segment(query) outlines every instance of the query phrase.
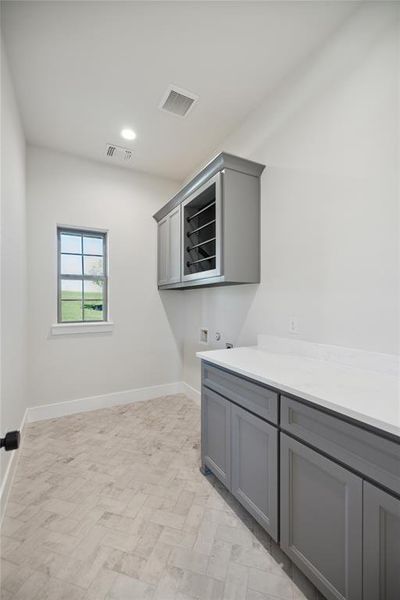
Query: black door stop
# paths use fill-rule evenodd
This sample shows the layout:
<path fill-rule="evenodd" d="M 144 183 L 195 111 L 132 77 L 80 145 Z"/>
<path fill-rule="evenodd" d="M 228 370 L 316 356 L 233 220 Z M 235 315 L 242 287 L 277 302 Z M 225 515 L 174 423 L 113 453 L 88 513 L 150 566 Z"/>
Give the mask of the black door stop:
<path fill-rule="evenodd" d="M 0 448 L 4 448 L 6 451 L 10 451 L 15 450 L 19 448 L 20 440 L 20 432 L 18 431 L 10 431 L 12 432 L 7 432 L 5 437 L 4 438 L 0 438 Z"/>

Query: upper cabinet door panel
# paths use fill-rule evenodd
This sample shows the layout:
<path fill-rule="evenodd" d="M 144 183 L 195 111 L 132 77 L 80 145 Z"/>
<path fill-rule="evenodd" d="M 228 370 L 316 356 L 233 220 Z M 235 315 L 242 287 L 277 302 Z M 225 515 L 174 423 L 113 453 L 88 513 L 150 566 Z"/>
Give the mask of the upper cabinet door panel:
<path fill-rule="evenodd" d="M 180 214 L 181 210 L 179 205 L 167 215 L 158 225 L 158 285 L 161 286 L 181 282 L 181 247 L 180 236 L 181 222 Z"/>
<path fill-rule="evenodd" d="M 164 285 L 168 283 L 168 252 L 169 236 L 168 227 L 169 229 L 168 216 L 158 223 L 158 285 Z"/>
<path fill-rule="evenodd" d="M 363 558 L 364 588 L 364 600 L 398 600 L 400 596 L 400 500 L 364 481 L 364 554 Z"/>
<path fill-rule="evenodd" d="M 169 221 L 169 232 L 168 255 L 168 283 L 175 283 L 181 281 L 181 234 L 180 236 L 181 228 L 181 217 L 180 215 L 181 211 L 179 206 L 171 212 L 168 217 Z"/>
<path fill-rule="evenodd" d="M 222 244 L 221 231 L 222 173 L 218 173 L 198 189 L 182 203 L 182 281 L 194 281 L 211 277 L 216 277 L 222 275 L 222 257 L 221 252 Z"/>

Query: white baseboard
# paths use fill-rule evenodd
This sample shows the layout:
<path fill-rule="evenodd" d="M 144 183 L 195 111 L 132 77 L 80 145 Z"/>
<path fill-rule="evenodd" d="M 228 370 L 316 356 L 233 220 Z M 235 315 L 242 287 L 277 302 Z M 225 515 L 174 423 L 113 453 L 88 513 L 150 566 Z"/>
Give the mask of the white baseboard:
<path fill-rule="evenodd" d="M 182 386 L 181 382 L 174 382 L 172 383 L 133 389 L 101 395 L 83 398 L 45 405 L 34 406 L 28 409 L 27 422 L 29 423 L 75 414 L 81 412 L 86 412 L 118 405 L 127 404 L 173 394 L 182 393 Z"/>
<path fill-rule="evenodd" d="M 6 505 L 10 489 L 13 481 L 18 460 L 18 451 L 12 451 L 10 457 L 8 464 L 1 482 L 0 491 L 0 526 L 3 519 Z M 26 422 L 27 424 L 28 409 L 26 409 L 20 424 L 19 430 L 21 434 L 21 440 L 22 438 L 23 432 Z"/>
<path fill-rule="evenodd" d="M 197 390 L 185 382 L 181 382 L 182 389 L 181 391 L 189 398 L 193 400 L 196 404 L 200 405 L 201 397 L 201 392 Z"/>

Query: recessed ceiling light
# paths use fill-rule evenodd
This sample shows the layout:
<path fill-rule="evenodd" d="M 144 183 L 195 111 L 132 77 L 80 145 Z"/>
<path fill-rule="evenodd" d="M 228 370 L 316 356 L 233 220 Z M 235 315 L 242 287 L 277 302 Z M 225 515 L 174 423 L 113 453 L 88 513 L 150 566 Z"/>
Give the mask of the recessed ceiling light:
<path fill-rule="evenodd" d="M 133 140 L 136 138 L 136 134 L 132 129 L 128 128 L 125 128 L 121 131 L 121 135 L 124 139 L 129 140 Z"/>

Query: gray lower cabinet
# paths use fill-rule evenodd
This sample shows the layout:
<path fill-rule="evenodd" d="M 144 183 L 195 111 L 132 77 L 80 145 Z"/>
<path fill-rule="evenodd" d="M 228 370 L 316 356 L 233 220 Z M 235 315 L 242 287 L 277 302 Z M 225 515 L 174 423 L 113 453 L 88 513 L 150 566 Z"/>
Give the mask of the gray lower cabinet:
<path fill-rule="evenodd" d="M 278 537 L 278 435 L 277 428 L 232 403 L 231 408 L 231 430 L 232 450 L 231 463 L 232 475 L 231 479 L 232 493 L 241 503 L 268 532 L 276 541 Z"/>
<path fill-rule="evenodd" d="M 201 429 L 202 441 L 202 467 L 208 467 L 230 490 L 231 480 L 231 406 L 230 402 L 221 396 L 204 387 L 202 389 L 202 411 L 201 415 L 202 421 Z"/>
<path fill-rule="evenodd" d="M 282 549 L 328 600 L 400 600 L 400 445 L 398 440 L 389 438 L 321 410 L 300 399 L 292 398 L 204 361 L 202 371 L 202 466 L 210 469 L 275 540 L 279 542 Z"/>
<path fill-rule="evenodd" d="M 297 565 L 322 592 L 328 600 L 362 600 L 362 479 L 303 444 L 281 433 L 281 501 L 280 505 L 281 547 Z"/>
<path fill-rule="evenodd" d="M 399 600 L 400 596 L 400 500 L 365 481 L 364 486 L 364 550 L 363 554 L 364 590 L 364 600 Z"/>

